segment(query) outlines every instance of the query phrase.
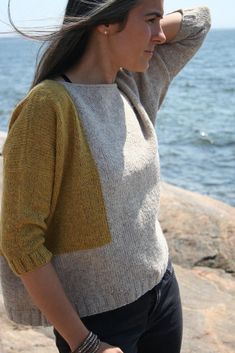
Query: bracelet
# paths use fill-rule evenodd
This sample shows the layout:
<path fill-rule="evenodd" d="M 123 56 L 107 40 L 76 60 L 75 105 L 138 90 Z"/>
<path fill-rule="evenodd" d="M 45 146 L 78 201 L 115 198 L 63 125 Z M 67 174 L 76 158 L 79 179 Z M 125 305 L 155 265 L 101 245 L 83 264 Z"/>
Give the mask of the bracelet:
<path fill-rule="evenodd" d="M 90 331 L 89 335 L 87 337 L 81 345 L 77 347 L 77 349 L 71 353 L 96 353 L 98 350 L 100 346 L 100 340 L 99 340 L 97 335 Z"/>

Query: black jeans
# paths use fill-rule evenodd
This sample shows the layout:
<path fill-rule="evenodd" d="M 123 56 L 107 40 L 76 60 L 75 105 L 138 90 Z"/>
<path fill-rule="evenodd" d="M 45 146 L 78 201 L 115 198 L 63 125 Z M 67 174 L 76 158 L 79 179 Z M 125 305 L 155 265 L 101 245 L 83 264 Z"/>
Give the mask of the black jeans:
<path fill-rule="evenodd" d="M 178 283 L 170 260 L 166 272 L 161 282 L 134 302 L 120 308 L 91 316 L 80 318 L 87 328 L 97 334 L 101 340 L 113 346 L 121 348 L 124 353 L 179 353 L 181 348 L 182 334 L 182 312 Z M 56 340 L 56 344 L 60 353 L 70 353 L 69 347 L 63 338 L 54 330 Z"/>

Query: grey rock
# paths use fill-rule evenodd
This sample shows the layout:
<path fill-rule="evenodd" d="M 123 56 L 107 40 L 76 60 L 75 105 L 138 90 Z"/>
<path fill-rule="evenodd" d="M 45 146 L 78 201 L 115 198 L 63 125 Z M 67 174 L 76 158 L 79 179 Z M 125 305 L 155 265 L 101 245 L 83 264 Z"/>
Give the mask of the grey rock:
<path fill-rule="evenodd" d="M 235 353 L 235 279 L 230 274 L 226 274 L 223 270 L 213 269 L 205 267 L 196 267 L 192 269 L 186 269 L 178 265 L 174 265 L 180 288 L 183 307 L 184 331 L 182 349 L 182 353 Z"/>
<path fill-rule="evenodd" d="M 171 256 L 174 262 L 188 268 L 195 266 L 205 266 L 224 269 L 228 273 L 235 273 L 235 208 L 224 203 L 199 194 L 182 189 L 162 182 L 161 203 L 160 222 L 168 242 Z"/>

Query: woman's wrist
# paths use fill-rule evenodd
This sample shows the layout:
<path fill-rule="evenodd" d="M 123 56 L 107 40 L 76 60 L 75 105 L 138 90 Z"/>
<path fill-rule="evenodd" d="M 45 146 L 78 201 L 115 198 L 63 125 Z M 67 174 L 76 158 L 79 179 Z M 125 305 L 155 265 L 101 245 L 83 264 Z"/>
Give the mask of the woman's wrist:
<path fill-rule="evenodd" d="M 100 346 L 100 341 L 97 335 L 95 335 L 91 330 L 85 339 L 72 353 L 96 353 L 98 350 Z"/>
<path fill-rule="evenodd" d="M 74 325 L 74 326 L 70 331 L 70 336 L 67 338 L 64 337 L 69 345 L 72 353 L 73 352 L 77 349 L 77 347 L 81 346 L 88 336 L 90 332 L 81 322 L 82 325 Z M 73 329 L 76 327 L 78 329 Z"/>

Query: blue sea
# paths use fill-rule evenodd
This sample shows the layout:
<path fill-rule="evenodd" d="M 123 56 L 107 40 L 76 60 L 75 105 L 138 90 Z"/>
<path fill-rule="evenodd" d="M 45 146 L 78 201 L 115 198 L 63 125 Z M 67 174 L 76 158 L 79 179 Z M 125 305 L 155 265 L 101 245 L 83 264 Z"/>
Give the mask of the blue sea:
<path fill-rule="evenodd" d="M 235 29 L 229 30 L 211 30 L 202 48 L 194 58 L 174 80 L 158 116 L 157 129 L 160 150 L 162 179 L 175 185 L 195 191 L 223 201 L 235 207 Z M 0 38 L 0 130 L 7 131 L 8 123 L 12 110 L 18 101 L 26 94 L 32 81 L 39 44 L 20 38 Z"/>

